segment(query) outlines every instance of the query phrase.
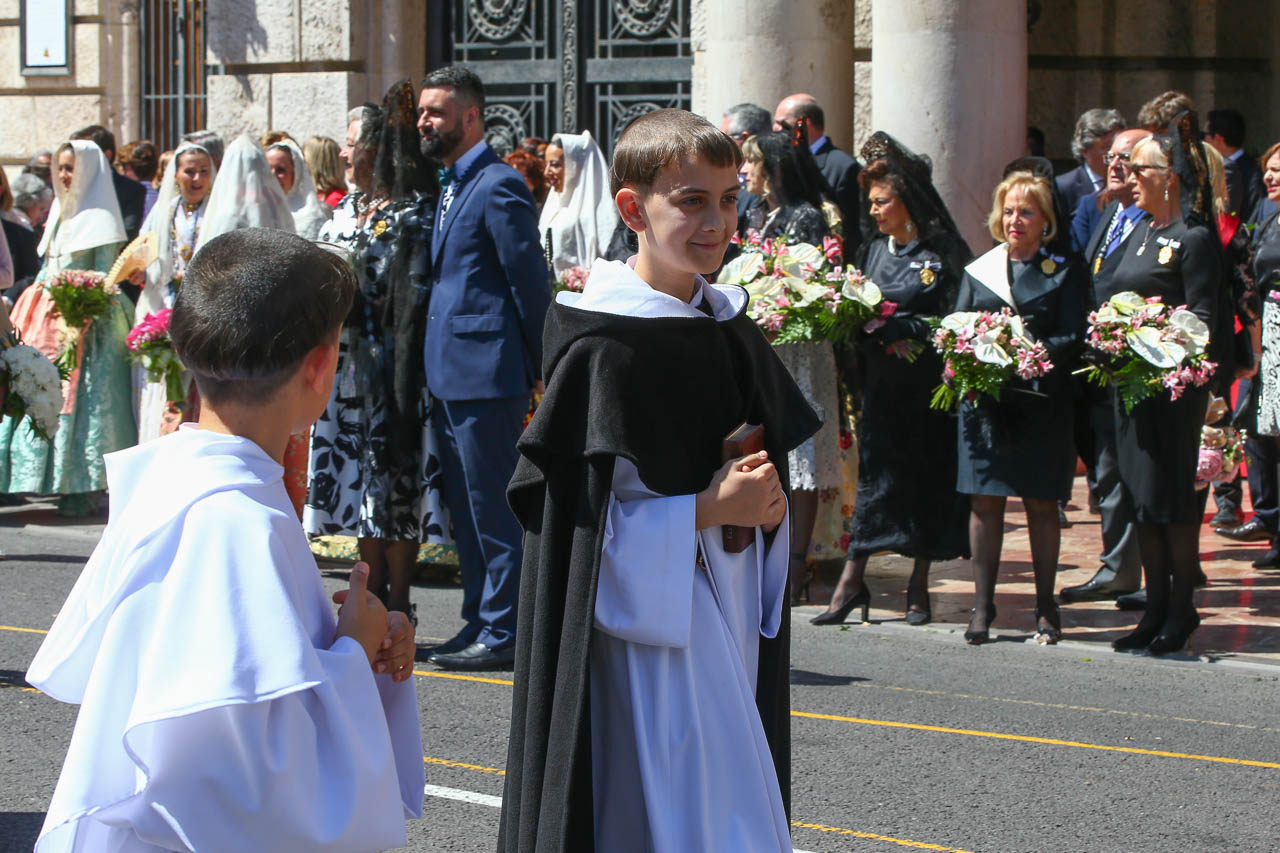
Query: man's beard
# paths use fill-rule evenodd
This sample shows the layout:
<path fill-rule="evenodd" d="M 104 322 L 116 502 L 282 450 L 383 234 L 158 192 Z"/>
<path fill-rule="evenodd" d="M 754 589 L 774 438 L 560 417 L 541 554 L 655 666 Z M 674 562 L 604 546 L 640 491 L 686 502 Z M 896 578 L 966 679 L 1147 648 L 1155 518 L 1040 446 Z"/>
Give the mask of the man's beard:
<path fill-rule="evenodd" d="M 423 156 L 433 159 L 441 159 L 453 153 L 462 141 L 464 134 L 460 124 L 447 131 L 441 131 L 429 136 L 421 136 L 420 147 Z"/>

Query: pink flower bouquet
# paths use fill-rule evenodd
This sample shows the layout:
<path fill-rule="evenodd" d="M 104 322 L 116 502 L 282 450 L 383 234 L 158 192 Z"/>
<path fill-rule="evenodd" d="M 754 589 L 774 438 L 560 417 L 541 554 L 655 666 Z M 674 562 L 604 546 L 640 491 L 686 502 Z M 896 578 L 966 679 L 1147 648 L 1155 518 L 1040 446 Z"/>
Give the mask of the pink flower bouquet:
<path fill-rule="evenodd" d="M 1043 344 L 1031 339 L 1018 315 L 1006 308 L 998 312 L 956 312 L 936 321 L 933 344 L 944 360 L 942 383 L 935 388 L 931 404 L 934 409 L 950 409 L 962 398 L 974 404 L 983 393 L 998 400 L 1003 387 L 1015 376 L 1028 380 L 1046 376 L 1054 367 Z"/>
<path fill-rule="evenodd" d="M 583 291 L 589 274 L 588 270 L 580 266 L 573 266 L 563 272 L 557 280 L 553 289 L 553 295 L 562 291 L 568 291 L 579 293 Z"/>
<path fill-rule="evenodd" d="M 786 244 L 783 238 L 764 239 L 751 231 L 746 242 L 747 250 L 724 266 L 718 278 L 719 283 L 740 285 L 746 289 L 749 297 L 748 311 L 753 319 L 774 344 L 823 341 L 829 339 L 829 320 L 841 300 L 840 288 L 843 283 L 843 269 L 838 265 L 840 244 L 828 238 L 821 247 L 806 243 Z"/>
<path fill-rule="evenodd" d="M 56 361 L 60 369 L 69 372 L 77 366 L 79 358 L 79 346 L 84 333 L 92 321 L 106 314 L 119 292 L 118 285 L 106 282 L 106 277 L 100 272 L 67 269 L 60 272 L 43 285 L 54 305 L 54 311 L 63 320 L 62 349 Z"/>
<path fill-rule="evenodd" d="M 1205 385 L 1213 376 L 1218 366 L 1207 358 L 1209 330 L 1202 320 L 1183 305 L 1170 310 L 1157 297 L 1143 298 L 1134 292 L 1123 292 L 1112 297 L 1100 308 L 1089 315 L 1088 345 L 1107 357 L 1108 365 L 1095 364 L 1080 370 L 1089 380 L 1105 386 L 1114 383 L 1127 413 L 1140 402 L 1166 389 L 1176 401 L 1188 387 Z"/>
<path fill-rule="evenodd" d="M 166 308 L 154 313 L 150 313 L 130 331 L 126 339 L 129 361 L 143 366 L 151 382 L 165 382 L 167 401 L 175 403 L 184 404 L 187 396 L 183 380 L 183 367 L 173 347 L 169 333 L 169 327 L 172 311 Z"/>
<path fill-rule="evenodd" d="M 1220 482 L 1231 482 L 1238 476 L 1244 457 L 1244 447 L 1247 436 L 1247 432 L 1230 426 L 1216 427 L 1205 425 L 1202 429 L 1202 439 L 1198 457 L 1196 477 L 1196 488 L 1201 489 Z"/>

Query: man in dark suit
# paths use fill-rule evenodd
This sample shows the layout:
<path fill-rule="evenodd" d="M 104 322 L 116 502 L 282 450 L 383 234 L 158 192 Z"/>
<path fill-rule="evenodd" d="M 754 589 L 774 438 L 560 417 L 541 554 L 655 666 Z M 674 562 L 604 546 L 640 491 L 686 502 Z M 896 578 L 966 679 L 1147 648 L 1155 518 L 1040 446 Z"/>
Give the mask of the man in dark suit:
<path fill-rule="evenodd" d="M 862 238 L 859 225 L 860 191 L 857 179 L 861 167 L 851 155 L 837 148 L 825 134 L 825 116 L 821 107 L 811 95 L 799 93 L 784 98 L 775 109 L 773 129 L 791 131 L 801 119 L 807 120 L 807 141 L 819 168 L 835 195 L 835 202 L 840 211 L 844 227 L 845 257 L 852 258 Z"/>
<path fill-rule="evenodd" d="M 506 488 L 517 464 L 517 445 L 532 390 L 540 389 L 543 323 L 550 299 L 549 272 L 539 243 L 536 206 L 524 179 L 493 152 L 484 141 L 484 90 L 480 79 L 467 68 L 451 67 L 432 72 L 423 80 L 418 121 L 423 153 L 444 163 L 431 250 L 434 281 L 429 300 L 424 353 L 427 386 L 434 400 L 430 423 L 439 441 L 444 491 L 458 548 L 464 591 L 462 614 L 467 626 L 431 654 L 430 661 L 449 669 L 489 669 L 513 662 L 523 533 L 506 500 Z"/>
<path fill-rule="evenodd" d="M 127 238 L 130 242 L 136 238 L 141 228 L 146 198 L 145 188 L 137 181 L 128 178 L 114 170 L 116 154 L 116 143 L 114 135 L 102 125 L 91 125 L 80 130 L 71 135 L 71 140 L 91 140 L 103 151 L 108 161 L 113 167 L 111 174 Z M 130 293 L 131 298 L 136 299 L 138 294 Z"/>
<path fill-rule="evenodd" d="M 1059 596 L 1064 603 L 1112 598 L 1138 590 L 1142 584 L 1142 569 L 1137 540 L 1136 521 L 1131 499 L 1120 477 L 1117 458 L 1113 391 L 1079 380 L 1077 389 L 1088 409 L 1088 423 L 1092 430 L 1093 460 L 1087 460 L 1094 469 L 1102 530 L 1101 566 L 1092 578 L 1083 584 L 1062 589 Z M 1111 200 L 1102 211 L 1083 253 L 1090 275 L 1090 293 L 1086 301 L 1091 310 L 1100 304 L 1096 294 L 1104 289 L 1123 255 L 1123 246 L 1146 214 L 1135 205 L 1132 190 L 1128 184 L 1128 157 L 1135 144 L 1149 134 L 1142 130 L 1125 130 L 1115 135 L 1106 157 L 1107 193 Z"/>
<path fill-rule="evenodd" d="M 720 130 L 732 138 L 740 148 L 749 137 L 770 131 L 772 124 L 772 118 L 764 108 L 750 103 L 742 103 L 729 108 L 723 115 Z M 750 212 L 763 201 L 760 195 L 746 191 L 745 187 L 740 190 L 738 197 L 738 236 L 744 239 L 750 223 Z"/>
<path fill-rule="evenodd" d="M 13 284 L 5 291 L 4 296 L 10 301 L 10 305 L 14 304 L 24 289 L 33 282 L 40 269 L 40 259 L 38 253 L 38 242 L 33 231 L 21 224 L 5 219 L 0 219 L 0 224 L 3 228 L 3 237 L 7 243 L 13 266 Z"/>
<path fill-rule="evenodd" d="M 1205 142 L 1213 146 L 1223 157 L 1227 180 L 1230 211 L 1243 222 L 1249 221 L 1260 201 L 1267 197 L 1262 178 L 1262 170 L 1257 160 L 1243 150 L 1246 126 L 1244 116 L 1236 109 L 1216 109 L 1209 112 L 1205 132 Z"/>
<path fill-rule="evenodd" d="M 1085 111 L 1077 121 L 1071 143 L 1072 154 L 1079 164 L 1076 168 L 1056 177 L 1056 184 L 1064 199 L 1068 210 L 1075 211 L 1082 197 L 1102 190 L 1106 182 L 1104 158 L 1111 146 L 1116 134 L 1127 127 L 1124 118 L 1117 110 L 1096 108 Z"/>

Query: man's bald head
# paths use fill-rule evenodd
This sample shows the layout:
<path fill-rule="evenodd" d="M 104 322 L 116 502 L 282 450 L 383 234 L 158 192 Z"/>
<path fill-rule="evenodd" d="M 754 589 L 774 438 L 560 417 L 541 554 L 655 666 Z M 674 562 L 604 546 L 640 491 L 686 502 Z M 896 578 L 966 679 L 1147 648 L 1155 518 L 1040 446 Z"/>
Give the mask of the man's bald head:
<path fill-rule="evenodd" d="M 1108 162 L 1106 170 L 1106 192 L 1127 206 L 1132 203 L 1132 190 L 1127 184 L 1129 174 L 1128 163 L 1129 154 L 1137 143 L 1151 134 L 1146 129 L 1136 128 L 1122 131 L 1115 136 L 1108 152 Z"/>
<path fill-rule="evenodd" d="M 825 117 L 821 107 L 813 96 L 805 93 L 798 93 L 787 96 L 779 103 L 775 111 L 773 124 L 774 130 L 790 130 L 802 119 L 808 120 L 808 140 L 811 144 L 824 134 L 825 124 Z"/>

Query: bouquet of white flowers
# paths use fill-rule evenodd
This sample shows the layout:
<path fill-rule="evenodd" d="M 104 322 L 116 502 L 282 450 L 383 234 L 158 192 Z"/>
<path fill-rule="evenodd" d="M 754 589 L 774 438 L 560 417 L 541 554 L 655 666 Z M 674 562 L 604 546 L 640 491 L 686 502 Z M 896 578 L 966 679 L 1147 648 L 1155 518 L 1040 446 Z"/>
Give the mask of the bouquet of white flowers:
<path fill-rule="evenodd" d="M 30 414 L 32 430 L 42 439 L 49 441 L 58 430 L 60 413 L 63 405 L 62 384 L 63 377 L 59 369 L 41 351 L 21 343 L 16 334 L 0 342 L 0 383 L 3 387 L 1 414 L 19 419 Z"/>

